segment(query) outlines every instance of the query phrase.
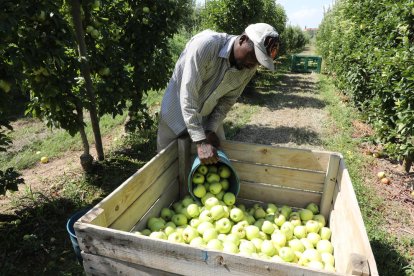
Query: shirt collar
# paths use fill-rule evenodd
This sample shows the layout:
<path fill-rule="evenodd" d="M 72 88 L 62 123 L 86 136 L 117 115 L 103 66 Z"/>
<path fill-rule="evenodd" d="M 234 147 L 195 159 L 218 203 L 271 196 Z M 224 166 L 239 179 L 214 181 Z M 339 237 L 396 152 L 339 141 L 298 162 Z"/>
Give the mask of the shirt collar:
<path fill-rule="evenodd" d="M 234 42 L 237 37 L 238 36 L 232 35 L 230 35 L 225 44 L 221 49 L 219 53 L 219 57 L 227 59 L 229 59 L 231 52 L 232 51 Z"/>

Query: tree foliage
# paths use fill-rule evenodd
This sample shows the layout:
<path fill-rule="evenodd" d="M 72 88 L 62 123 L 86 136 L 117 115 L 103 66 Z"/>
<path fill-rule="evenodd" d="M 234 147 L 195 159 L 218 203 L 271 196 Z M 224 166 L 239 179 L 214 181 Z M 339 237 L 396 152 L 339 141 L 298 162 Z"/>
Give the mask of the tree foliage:
<path fill-rule="evenodd" d="M 367 121 L 371 123 L 376 131 L 377 136 L 376 142 L 383 144 L 389 155 L 399 159 L 405 159 L 411 165 L 414 155 L 414 45 L 414 0 L 408 0 L 397 1 L 385 0 L 374 1 L 368 0 L 358 1 L 340 0 L 326 15 L 321 25 L 317 38 L 318 47 L 325 61 L 327 72 L 335 76 L 337 85 L 344 93 L 348 94 L 353 101 L 366 115 Z"/>

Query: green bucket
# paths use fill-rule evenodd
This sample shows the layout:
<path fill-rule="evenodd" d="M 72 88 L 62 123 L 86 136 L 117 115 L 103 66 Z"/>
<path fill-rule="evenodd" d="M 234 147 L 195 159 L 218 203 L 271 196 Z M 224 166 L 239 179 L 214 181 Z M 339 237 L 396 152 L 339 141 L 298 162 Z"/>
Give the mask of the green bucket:
<path fill-rule="evenodd" d="M 230 177 L 228 178 L 229 182 L 229 187 L 228 192 L 231 192 L 237 197 L 239 193 L 240 189 L 240 181 L 238 176 L 229 159 L 225 153 L 221 150 L 217 151 L 219 158 L 218 164 L 214 164 L 218 167 L 222 164 L 227 165 L 230 169 L 232 173 Z M 194 174 L 197 170 L 200 165 L 202 165 L 200 160 L 197 155 L 194 161 L 193 160 L 192 168 L 189 174 L 188 179 L 188 190 L 191 196 L 198 202 L 200 202 L 199 198 L 194 195 L 193 192 L 193 186 L 192 179 Z"/>

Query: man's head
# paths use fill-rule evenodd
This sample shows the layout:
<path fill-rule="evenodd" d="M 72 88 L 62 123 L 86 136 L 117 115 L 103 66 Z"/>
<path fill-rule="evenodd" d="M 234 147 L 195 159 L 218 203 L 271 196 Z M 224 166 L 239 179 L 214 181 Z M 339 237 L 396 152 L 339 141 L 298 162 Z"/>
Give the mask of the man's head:
<path fill-rule="evenodd" d="M 254 44 L 254 51 L 256 59 L 260 64 L 272 71 L 274 71 L 274 65 L 273 61 L 276 56 L 279 46 L 279 35 L 277 31 L 270 25 L 265 23 L 256 23 L 248 26 L 245 30 L 244 34 L 247 35 L 249 41 Z"/>

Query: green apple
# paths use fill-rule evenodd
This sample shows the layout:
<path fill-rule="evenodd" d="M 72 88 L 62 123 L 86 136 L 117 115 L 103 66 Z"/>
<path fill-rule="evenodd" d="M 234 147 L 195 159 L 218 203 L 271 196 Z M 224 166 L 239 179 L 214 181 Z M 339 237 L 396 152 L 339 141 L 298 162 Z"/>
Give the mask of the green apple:
<path fill-rule="evenodd" d="M 286 222 L 286 217 L 282 214 L 278 214 L 280 215 L 276 215 L 274 221 L 277 226 L 280 227 Z"/>
<path fill-rule="evenodd" d="M 322 262 L 326 265 L 327 264 L 332 265 L 330 266 L 334 266 L 335 261 L 334 256 L 330 253 L 326 252 L 322 252 L 321 255 Z"/>
<path fill-rule="evenodd" d="M 299 212 L 300 218 L 301 220 L 306 221 L 311 220 L 313 217 L 313 212 L 311 210 L 307 209 L 301 209 Z"/>
<path fill-rule="evenodd" d="M 182 208 L 180 214 L 186 215 L 185 216 L 187 219 L 187 221 L 192 218 L 188 213 L 187 209 L 186 207 Z"/>
<path fill-rule="evenodd" d="M 217 239 L 211 239 L 213 240 L 209 240 L 206 246 L 209 249 L 221 251 L 223 250 L 223 245 L 221 241 Z"/>
<path fill-rule="evenodd" d="M 150 217 L 147 222 L 147 226 L 150 230 L 151 229 L 155 227 L 154 225 L 158 223 L 162 223 L 163 222 L 159 219 L 161 218 L 154 217 Z M 152 231 L 154 231 L 153 229 Z"/>
<path fill-rule="evenodd" d="M 205 205 L 206 200 L 211 197 L 214 197 L 214 195 L 208 192 L 206 192 L 206 193 L 201 199 L 202 204 Z M 206 189 L 207 191 L 207 188 Z"/>
<path fill-rule="evenodd" d="M 289 219 L 294 218 L 299 218 L 300 220 L 300 216 L 299 212 L 295 211 L 292 211 L 289 215 Z"/>
<path fill-rule="evenodd" d="M 326 225 L 326 221 L 324 216 L 321 214 L 316 214 L 318 215 L 314 215 L 313 220 L 317 221 L 319 224 L 319 228 L 321 228 L 325 226 Z"/>
<path fill-rule="evenodd" d="M 302 222 L 300 218 L 298 217 L 291 217 L 289 221 L 291 222 L 294 227 L 302 225 Z"/>
<path fill-rule="evenodd" d="M 96 39 L 99 38 L 100 34 L 101 33 L 97 30 L 95 29 L 91 32 L 91 36 Z"/>
<path fill-rule="evenodd" d="M 224 203 L 229 206 L 230 206 L 234 205 L 236 201 L 236 197 L 234 193 L 228 192 L 224 194 L 223 199 Z"/>
<path fill-rule="evenodd" d="M 260 229 L 256 226 L 252 225 L 248 225 L 250 226 L 245 227 L 246 234 L 246 238 L 249 240 L 252 240 L 254 238 L 258 238 L 259 236 Z"/>
<path fill-rule="evenodd" d="M 316 245 L 316 249 L 321 253 L 328 253 L 333 254 L 333 250 L 334 250 L 333 246 L 331 242 L 327 240 L 319 240 Z"/>
<path fill-rule="evenodd" d="M 240 252 L 239 251 L 238 245 L 237 245 L 230 241 L 224 241 L 223 244 L 223 252 L 236 254 Z"/>
<path fill-rule="evenodd" d="M 173 215 L 172 219 L 171 220 L 174 224 L 178 226 L 182 226 L 186 225 L 188 220 L 187 221 L 187 217 L 183 214 L 180 213 L 178 214 Z"/>
<path fill-rule="evenodd" d="M 258 207 L 260 208 L 255 209 L 254 215 L 253 215 L 256 220 L 260 219 L 264 219 L 265 218 L 267 213 L 266 213 L 262 207 Z"/>
<path fill-rule="evenodd" d="M 267 214 L 264 219 L 273 223 L 274 223 L 275 215 L 273 214 Z"/>
<path fill-rule="evenodd" d="M 295 226 L 294 229 L 293 233 L 296 238 L 300 239 L 305 238 L 307 234 L 306 227 L 303 225 L 297 225 L 299 226 Z"/>
<path fill-rule="evenodd" d="M 167 221 L 170 221 L 172 217 L 175 213 L 174 211 L 170 209 L 165 207 L 164 209 L 163 207 L 160 213 L 161 218 L 162 218 Z"/>
<path fill-rule="evenodd" d="M 94 29 L 94 27 L 90 25 L 89 24 L 86 28 L 86 32 L 90 34 Z"/>
<path fill-rule="evenodd" d="M 210 228 L 206 229 L 202 235 L 203 236 L 203 240 L 207 243 L 211 240 L 213 239 L 217 239 L 218 235 L 218 232 L 213 228 Z"/>
<path fill-rule="evenodd" d="M 239 249 L 240 253 L 248 256 L 253 255 L 251 254 L 256 253 L 256 248 L 252 241 L 242 239 L 240 242 Z"/>
<path fill-rule="evenodd" d="M 238 204 L 237 207 L 238 208 L 242 210 L 243 212 L 246 211 L 246 206 L 243 204 Z"/>
<path fill-rule="evenodd" d="M 218 168 L 218 173 L 221 178 L 229 178 L 231 176 L 231 172 L 230 168 L 226 165 L 223 165 Z"/>
<path fill-rule="evenodd" d="M 326 263 L 325 262 L 324 269 L 325 270 L 331 272 L 336 272 L 336 270 L 334 266 L 335 265 L 333 265 Z M 414 15 L 414 12 L 413 13 Z"/>
<path fill-rule="evenodd" d="M 141 234 L 145 236 L 149 236 L 151 234 L 151 230 L 149 229 L 145 229 L 141 231 Z"/>
<path fill-rule="evenodd" d="M 262 225 L 261 229 L 264 233 L 268 234 L 272 234 L 273 233 L 275 229 L 275 225 L 272 222 L 265 220 Z"/>
<path fill-rule="evenodd" d="M 232 225 L 231 233 L 237 236 L 240 240 L 245 238 L 246 234 L 245 227 L 242 225 L 237 224 L 233 226 Z"/>
<path fill-rule="evenodd" d="M 219 205 L 220 205 L 220 201 L 215 197 L 214 196 L 207 199 L 206 200 L 204 205 L 208 211 L 209 210 L 214 206 Z"/>
<path fill-rule="evenodd" d="M 219 233 L 223 233 L 226 234 L 230 232 L 232 227 L 232 225 L 231 221 L 227 218 L 221 218 L 215 222 L 215 228 Z"/>
<path fill-rule="evenodd" d="M 254 217 L 253 216 L 245 213 L 245 217 L 244 220 L 246 220 L 246 221 L 249 225 L 254 224 L 255 220 L 256 221 Z"/>
<path fill-rule="evenodd" d="M 206 195 L 206 189 L 204 185 L 199 185 L 197 184 L 193 189 L 193 193 L 196 197 L 201 199 L 202 198 Z"/>
<path fill-rule="evenodd" d="M 210 210 L 205 210 L 201 211 L 201 212 L 199 216 L 199 220 L 202 222 L 213 222 L 212 214 L 211 214 Z"/>
<path fill-rule="evenodd" d="M 168 238 L 166 234 L 164 232 L 160 231 L 154 231 L 156 232 L 152 232 L 149 236 L 151 238 L 160 239 L 167 240 Z"/>
<path fill-rule="evenodd" d="M 317 244 L 321 239 L 319 234 L 313 232 L 309 232 L 311 233 L 308 233 L 306 238 L 312 243 L 315 248 Z"/>
<path fill-rule="evenodd" d="M 218 168 L 214 165 L 209 165 L 208 168 L 208 172 L 211 173 L 217 173 L 218 172 Z"/>
<path fill-rule="evenodd" d="M 289 218 L 291 213 L 292 213 L 292 208 L 286 205 L 284 205 L 280 208 L 280 212 L 283 216 L 284 215 L 285 218 Z"/>
<path fill-rule="evenodd" d="M 306 250 L 307 249 L 314 249 L 314 245 L 306 238 L 301 238 L 300 240 L 304 246 Z"/>
<path fill-rule="evenodd" d="M 220 181 L 220 177 L 217 173 L 209 172 L 206 176 L 206 178 L 207 182 L 212 183 L 218 182 Z"/>
<path fill-rule="evenodd" d="M 218 237 L 217 237 L 220 241 L 224 242 L 226 238 L 227 235 L 223 233 L 218 233 Z"/>
<path fill-rule="evenodd" d="M 321 270 L 324 269 L 324 264 L 323 266 L 322 262 L 318 261 L 310 261 L 306 266 L 310 268 L 317 269 Z"/>
<path fill-rule="evenodd" d="M 197 168 L 197 172 L 203 175 L 206 175 L 208 172 L 208 167 L 205 165 L 201 165 Z"/>
<path fill-rule="evenodd" d="M 298 239 L 293 239 L 288 242 L 289 247 L 293 249 L 294 251 L 303 252 L 305 251 L 305 248 L 302 242 Z"/>
<path fill-rule="evenodd" d="M 279 262 L 284 262 L 284 260 L 278 255 L 274 255 L 271 259 L 272 261 Z"/>
<path fill-rule="evenodd" d="M 219 194 L 221 192 L 222 188 L 221 184 L 218 182 L 210 182 L 209 191 L 211 193 L 215 195 Z"/>
<path fill-rule="evenodd" d="M 230 185 L 229 181 L 227 180 L 229 179 L 224 179 L 226 178 L 220 180 L 220 184 L 221 184 L 224 191 L 227 191 L 229 189 Z"/>
<path fill-rule="evenodd" d="M 181 213 L 181 212 L 184 207 L 181 202 L 182 201 L 180 201 L 173 203 L 173 205 L 172 206 L 176 214 L 177 213 Z"/>
<path fill-rule="evenodd" d="M 289 247 L 283 247 L 279 249 L 279 256 L 286 262 L 292 262 L 294 260 L 295 256 L 294 251 Z"/>
<path fill-rule="evenodd" d="M 300 258 L 310 261 L 322 261 L 322 258 L 320 252 L 319 252 L 315 249 L 307 249 L 302 253 L 302 257 Z"/>
<path fill-rule="evenodd" d="M 292 223 L 288 221 L 284 222 L 280 228 L 281 232 L 285 235 L 287 240 L 291 240 L 293 237 L 293 235 L 294 227 Z"/>
<path fill-rule="evenodd" d="M 261 252 L 271 257 L 277 254 L 277 250 L 273 244 L 272 241 L 268 240 L 264 240 L 261 245 Z"/>
<path fill-rule="evenodd" d="M 186 207 L 191 204 L 194 203 L 194 199 L 190 196 L 192 195 L 186 195 L 182 200 L 181 202 L 184 207 Z"/>
<path fill-rule="evenodd" d="M 268 214 L 276 214 L 278 213 L 278 209 L 276 205 L 272 203 L 268 203 L 267 205 L 266 212 Z"/>
<path fill-rule="evenodd" d="M 226 191 L 222 190 L 217 194 L 215 195 L 217 199 L 220 199 L 218 200 L 222 201 L 224 196 L 225 192 Z"/>
<path fill-rule="evenodd" d="M 175 232 L 174 232 L 169 235 L 168 236 L 168 241 L 178 243 L 182 243 L 184 242 L 183 238 L 179 233 Z"/>
<path fill-rule="evenodd" d="M 194 228 L 190 226 L 188 226 L 183 230 L 182 235 L 182 237 L 185 243 L 189 244 L 193 239 L 199 236 L 197 229 Z"/>
<path fill-rule="evenodd" d="M 210 210 L 212 217 L 214 221 L 218 220 L 223 217 L 224 217 L 225 213 L 225 211 L 222 205 L 213 205 Z"/>
<path fill-rule="evenodd" d="M 193 175 L 192 179 L 192 183 L 197 184 L 203 184 L 205 180 L 205 176 L 202 174 L 198 172 L 195 172 Z"/>
<path fill-rule="evenodd" d="M 150 11 L 149 7 L 145 6 L 144 8 L 143 6 L 143 12 L 145 13 L 149 13 Z"/>
<path fill-rule="evenodd" d="M 331 229 L 327 227 L 322 227 L 319 232 L 320 235 L 322 240 L 330 240 L 332 233 Z"/>
<path fill-rule="evenodd" d="M 202 221 L 198 218 L 194 218 L 190 220 L 189 225 L 194 228 L 197 228 L 198 226 L 201 222 Z"/>
<path fill-rule="evenodd" d="M 250 241 L 255 245 L 256 249 L 256 252 L 261 252 L 261 246 L 263 242 L 264 241 L 260 238 L 254 238 Z"/>
<path fill-rule="evenodd" d="M 317 204 L 313 203 L 309 203 L 306 207 L 306 209 L 311 210 L 314 215 L 319 213 L 319 208 Z"/>
<path fill-rule="evenodd" d="M 175 227 L 168 225 L 170 226 L 165 226 L 164 230 L 164 234 L 165 232 L 168 237 L 171 233 L 172 233 L 176 231 L 176 227 L 174 226 Z"/>
<path fill-rule="evenodd" d="M 240 242 L 240 239 L 238 235 L 233 233 L 228 233 L 230 234 L 227 234 L 224 241 L 226 242 L 230 242 L 236 245 L 237 246 L 239 246 Z"/>
<path fill-rule="evenodd" d="M 275 245 L 279 247 L 283 247 L 285 246 L 287 241 L 286 236 L 281 232 L 280 231 L 273 233 L 271 236 L 271 240 Z"/>
<path fill-rule="evenodd" d="M 318 222 L 314 220 L 308 220 L 305 225 L 306 229 L 307 232 L 309 233 L 313 232 L 314 233 L 318 233 L 320 228 Z"/>
<path fill-rule="evenodd" d="M 198 225 L 197 230 L 200 235 L 203 235 L 206 230 L 209 229 L 214 229 L 214 225 L 211 222 L 205 221 L 203 222 L 202 222 Z"/>
<path fill-rule="evenodd" d="M 192 203 L 188 205 L 186 209 L 187 209 L 187 211 L 188 215 L 192 218 L 198 217 L 200 213 L 200 208 L 197 204 L 193 203 Z"/>
<path fill-rule="evenodd" d="M 197 247 L 199 247 L 203 248 L 207 245 L 206 244 L 203 239 L 203 238 L 199 236 L 197 237 L 196 237 L 190 241 L 190 245 Z"/>

